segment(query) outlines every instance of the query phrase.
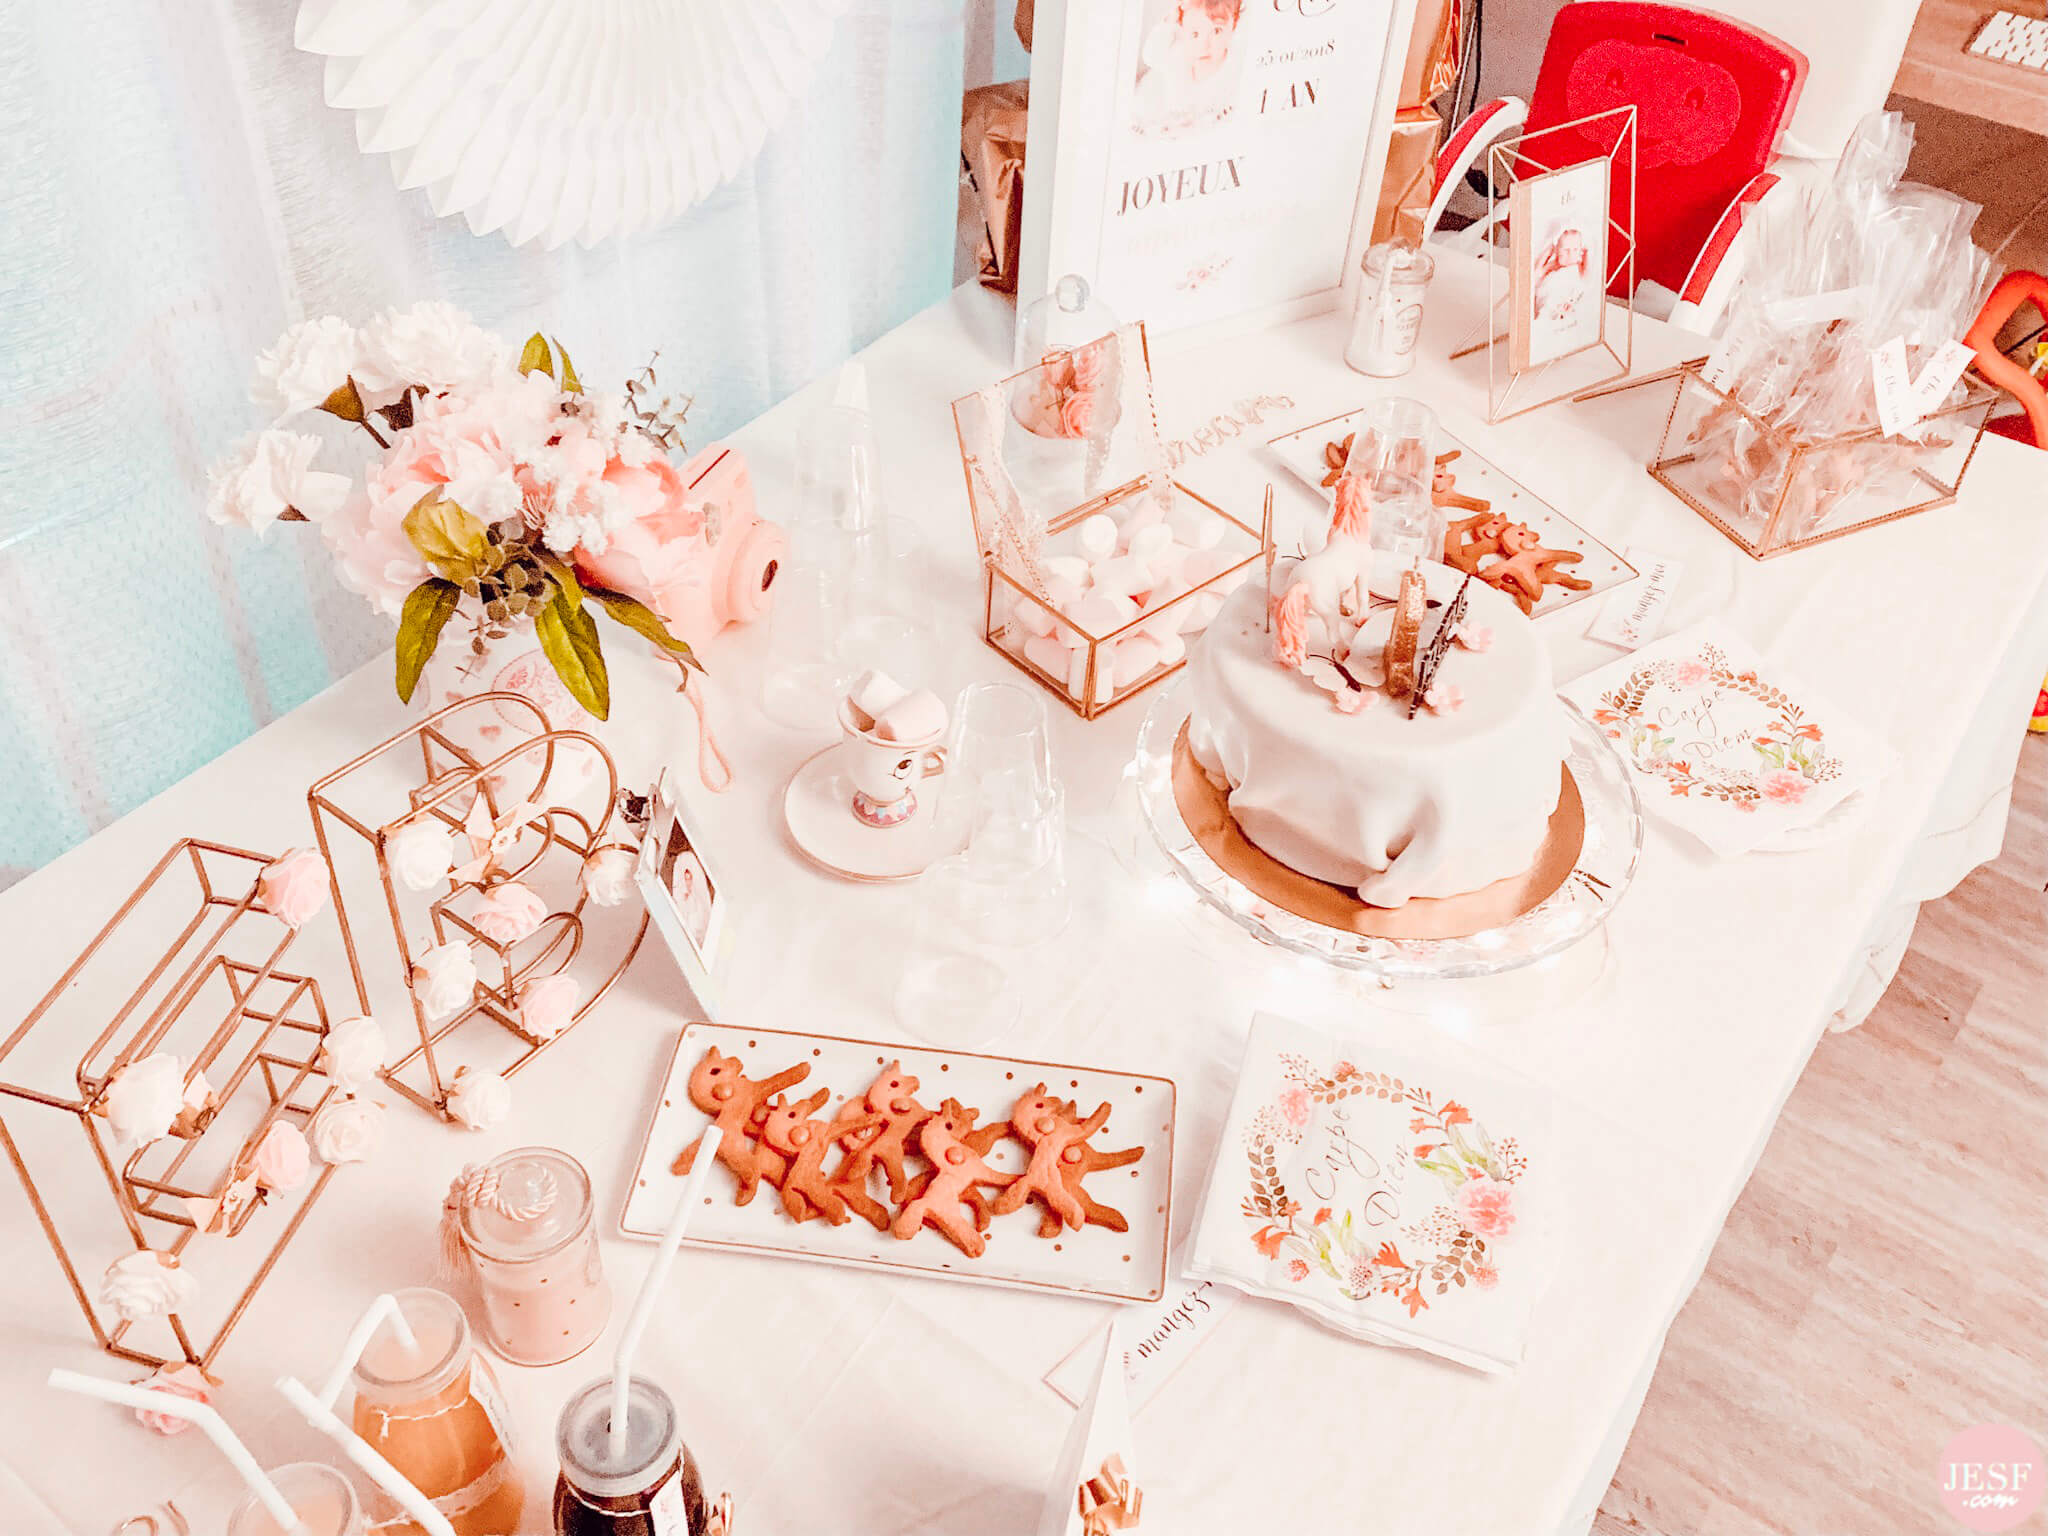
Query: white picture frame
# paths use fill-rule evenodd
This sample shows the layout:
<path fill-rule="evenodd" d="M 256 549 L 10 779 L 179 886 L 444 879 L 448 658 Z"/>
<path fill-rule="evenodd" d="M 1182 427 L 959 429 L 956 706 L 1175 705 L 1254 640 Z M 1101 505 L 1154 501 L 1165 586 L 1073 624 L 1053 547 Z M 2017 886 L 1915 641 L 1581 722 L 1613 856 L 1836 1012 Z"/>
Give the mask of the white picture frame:
<path fill-rule="evenodd" d="M 705 857 L 702 842 L 691 832 L 688 812 L 676 794 L 667 771 L 662 772 L 650 797 L 648 826 L 640 847 L 636 879 L 654 926 L 672 953 L 704 1012 L 718 1012 L 716 977 L 723 948 L 730 897 L 728 887 Z"/>
<path fill-rule="evenodd" d="M 1511 307 L 1509 317 L 1510 366 L 1517 372 L 1559 361 L 1602 344 L 1607 282 L 1610 162 L 1603 157 L 1516 180 L 1509 197 Z"/>
<path fill-rule="evenodd" d="M 1070 271 L 1084 276 L 1119 321 L 1144 321 L 1155 333 L 1232 330 L 1276 324 L 1336 307 L 1354 293 L 1377 204 L 1417 0 L 1237 0 L 1235 27 L 1218 29 L 1233 0 L 1042 0 L 1037 12 L 1019 282 L 1020 309 Z"/>

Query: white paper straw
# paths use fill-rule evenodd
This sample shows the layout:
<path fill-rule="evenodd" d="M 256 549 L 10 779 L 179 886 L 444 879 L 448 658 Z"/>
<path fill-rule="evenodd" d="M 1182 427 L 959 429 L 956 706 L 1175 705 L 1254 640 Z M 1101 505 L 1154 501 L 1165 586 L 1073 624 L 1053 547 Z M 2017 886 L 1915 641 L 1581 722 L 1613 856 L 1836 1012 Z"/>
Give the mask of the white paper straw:
<path fill-rule="evenodd" d="M 352 1462 L 394 1499 L 431 1536 L 456 1536 L 451 1522 L 417 1488 L 294 1377 L 287 1375 L 277 1379 L 275 1388 L 315 1427 L 335 1441 Z"/>
<path fill-rule="evenodd" d="M 614 1359 L 608 1443 L 610 1455 L 615 1461 L 624 1454 L 629 1407 L 628 1395 L 633 1359 L 676 1254 L 691 1213 L 696 1207 L 722 1141 L 722 1129 L 714 1123 L 703 1134 L 694 1162 L 621 1335 Z"/>
<path fill-rule="evenodd" d="M 418 1342 L 395 1296 L 390 1293 L 379 1293 L 347 1335 L 341 1358 L 324 1383 L 317 1400 L 323 1408 L 331 1410 L 378 1327 L 388 1319 L 401 1345 L 408 1350 L 417 1350 Z"/>
<path fill-rule="evenodd" d="M 183 1419 L 201 1428 L 231 1464 L 284 1532 L 298 1532 L 305 1529 L 299 1516 L 221 1416 L 209 1405 L 169 1393 L 55 1368 L 47 1378 L 49 1386 L 114 1403 Z"/>

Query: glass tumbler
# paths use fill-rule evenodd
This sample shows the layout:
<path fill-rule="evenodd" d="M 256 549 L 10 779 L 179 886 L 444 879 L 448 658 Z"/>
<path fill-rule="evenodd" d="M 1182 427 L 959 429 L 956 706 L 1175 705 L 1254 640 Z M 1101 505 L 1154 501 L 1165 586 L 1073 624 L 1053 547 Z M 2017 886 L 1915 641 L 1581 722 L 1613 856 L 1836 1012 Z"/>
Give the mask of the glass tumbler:
<path fill-rule="evenodd" d="M 579 1354 L 603 1332 L 612 1301 L 595 1233 L 594 1207 L 588 1175 L 578 1160 L 552 1148 L 526 1147 L 505 1153 L 487 1165 L 496 1182 L 496 1197 L 488 1203 L 465 1201 L 461 1207 L 461 1234 L 478 1279 L 486 1342 L 504 1358 L 519 1365 L 550 1365 Z"/>
<path fill-rule="evenodd" d="M 364 1536 L 364 1517 L 352 1484 L 342 1473 L 324 1463 L 300 1462 L 269 1469 L 267 1475 L 299 1518 L 305 1536 Z M 259 1498 L 251 1492 L 232 1512 L 226 1526 L 227 1536 L 288 1536 Z"/>
<path fill-rule="evenodd" d="M 1432 500 L 1438 420 L 1423 402 L 1404 397 L 1380 397 L 1368 402 L 1358 418 L 1344 473 L 1364 481 L 1371 508 L 1371 543 L 1373 548 L 1392 552 L 1404 559 L 1442 560 L 1445 519 Z"/>
<path fill-rule="evenodd" d="M 1010 683 L 976 683 L 960 691 L 954 702 L 942 794 L 936 813 L 943 847 L 964 848 L 992 801 L 999 795 L 1011 802 L 1045 796 L 1054 789 L 1047 708 L 1041 693 Z"/>
<path fill-rule="evenodd" d="M 926 573 L 925 539 L 922 528 L 909 517 L 890 515 L 877 518 L 850 534 L 848 560 L 849 573 L 845 624 L 838 641 L 843 673 L 851 679 L 869 670 L 882 671 L 911 688 L 933 686 L 937 656 L 929 620 L 931 586 Z"/>

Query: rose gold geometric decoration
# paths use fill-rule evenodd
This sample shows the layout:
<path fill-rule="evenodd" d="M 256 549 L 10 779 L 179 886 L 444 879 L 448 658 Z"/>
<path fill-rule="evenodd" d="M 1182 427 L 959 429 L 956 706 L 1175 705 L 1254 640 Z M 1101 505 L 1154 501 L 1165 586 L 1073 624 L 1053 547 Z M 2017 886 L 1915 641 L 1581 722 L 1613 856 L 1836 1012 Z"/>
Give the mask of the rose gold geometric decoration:
<path fill-rule="evenodd" d="M 201 1234 L 190 1205 L 229 1201 L 238 1159 L 278 1122 L 302 1130 L 335 1090 L 316 1065 L 329 1020 L 316 982 L 278 967 L 296 932 L 258 905 L 257 880 L 271 856 L 187 838 L 173 846 L 0 1048 L 0 1137 L 99 1347 L 118 1357 L 150 1366 L 211 1363 L 335 1170 L 320 1164 L 291 1191 L 239 1189 L 215 1235 Z M 212 1098 L 179 1116 L 169 1133 L 133 1149 L 117 1143 L 106 1120 L 106 1090 L 121 1069 L 160 1052 L 178 1057 L 188 1082 L 196 1071 L 210 1082 Z M 194 1289 L 182 1304 L 156 1317 L 123 1321 L 100 1300 L 100 1278 L 109 1263 L 146 1250 L 170 1257 Z M 79 1178 L 57 1172 L 84 1154 L 96 1161 L 112 1201 L 84 1194 Z"/>
<path fill-rule="evenodd" d="M 408 1011 L 415 1027 L 410 1047 L 387 1063 L 382 1075 L 392 1088 L 420 1107 L 450 1120 L 450 1088 L 463 1065 L 511 1078 L 595 1007 L 633 958 L 648 927 L 644 909 L 627 939 L 630 905 L 601 921 L 579 878 L 585 858 L 602 849 L 638 852 L 638 833 L 624 824 L 617 771 L 607 750 L 588 733 L 553 729 L 539 706 L 517 693 L 485 693 L 441 708 L 321 779 L 307 793 L 316 835 L 331 872 L 336 909 L 360 1005 L 387 1025 L 396 1052 Z M 472 990 L 450 1013 L 434 1015 L 410 981 L 422 953 L 446 943 L 467 947 L 477 976 Z M 393 841 L 413 828 L 444 831 L 453 839 L 453 869 L 422 892 L 407 888 L 392 860 Z M 480 927 L 484 894 L 514 881 L 540 895 L 548 910 L 531 936 L 504 943 Z M 580 1002 L 556 1034 L 534 1031 L 522 1020 L 521 988 L 557 973 L 570 975 L 580 986 Z M 496 827 L 498 848 L 480 845 L 466 829 Z M 614 958 L 592 959 L 600 946 Z"/>

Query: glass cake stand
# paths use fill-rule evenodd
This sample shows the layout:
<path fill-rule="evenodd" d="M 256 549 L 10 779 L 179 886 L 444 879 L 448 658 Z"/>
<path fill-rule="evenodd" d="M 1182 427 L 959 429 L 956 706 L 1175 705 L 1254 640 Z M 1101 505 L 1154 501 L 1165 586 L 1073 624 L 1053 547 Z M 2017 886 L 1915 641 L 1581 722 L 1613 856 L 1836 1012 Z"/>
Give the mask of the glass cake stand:
<path fill-rule="evenodd" d="M 1572 869 L 1554 891 L 1510 922 L 1455 938 L 1389 939 L 1336 928 L 1276 906 L 1219 865 L 1190 829 L 1176 799 L 1173 777 L 1175 750 L 1189 714 L 1189 686 L 1177 681 L 1154 700 L 1140 731 L 1133 768 L 1139 813 L 1170 868 L 1203 902 L 1239 929 L 1266 944 L 1392 984 L 1401 981 L 1440 981 L 1501 975 L 1558 955 L 1598 931 L 1632 882 L 1643 840 L 1642 810 L 1625 764 L 1598 729 L 1574 707 L 1561 699 L 1568 725 L 1565 765 L 1577 785 L 1584 809 L 1584 840 Z"/>

